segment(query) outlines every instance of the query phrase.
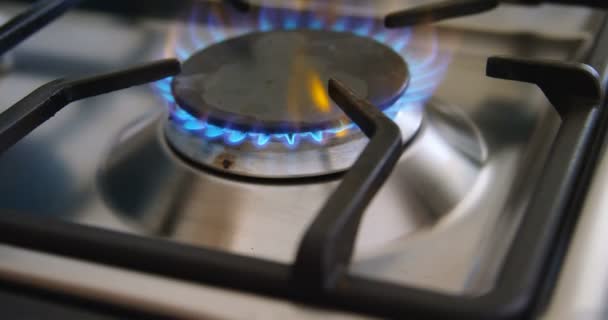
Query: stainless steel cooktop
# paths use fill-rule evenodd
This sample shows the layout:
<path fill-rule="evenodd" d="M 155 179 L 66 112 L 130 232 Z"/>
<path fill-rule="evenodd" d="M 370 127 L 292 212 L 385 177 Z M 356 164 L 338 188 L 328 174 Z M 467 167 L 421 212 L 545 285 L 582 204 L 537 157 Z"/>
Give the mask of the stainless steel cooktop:
<path fill-rule="evenodd" d="M 491 289 L 532 193 L 561 120 L 540 90 L 532 85 L 485 78 L 486 56 L 503 55 L 581 62 L 596 30 L 601 16 L 586 9 L 549 6 L 526 8 L 505 5 L 490 13 L 414 29 L 413 34 L 430 32 L 449 61 L 429 98 L 396 113 L 395 118 L 409 142 L 393 173 L 367 209 L 357 239 L 351 272 L 367 277 L 455 295 L 478 296 Z M 309 224 L 340 180 L 339 172 L 351 165 L 368 140 L 354 132 L 349 143 L 336 142 L 331 148 L 300 145 L 294 149 L 279 142 L 272 156 L 256 148 L 228 146 L 202 152 L 188 135 L 181 137 L 167 120 L 172 111 L 156 85 L 146 85 L 78 102 L 61 112 L 0 157 L 0 207 L 103 228 L 283 262 L 293 262 L 299 242 Z M 8 247 L 1 246 L 0 276 L 27 282 L 183 318 L 355 318 L 353 314 L 320 310 L 291 303 Z M 74 10 L 31 38 L 4 58 L 0 78 L 0 112 L 43 83 L 62 77 L 97 73 L 163 57 L 175 29 L 189 30 L 183 21 L 119 16 L 94 11 Z M 371 21 L 398 4 L 388 1 L 369 10 L 353 1 L 337 9 Z M 204 36 L 226 36 L 242 32 L 238 27 L 197 25 L 195 30 Z M 0 13 L 10 16 L 22 8 L 19 4 L 1 4 Z M 287 175 L 289 180 L 243 178 L 262 175 L 266 178 Z M 302 7 L 301 2 L 288 2 L 281 5 Z M 410 44 L 423 47 L 426 40 Z M 323 178 L 311 173 L 323 172 Z"/>

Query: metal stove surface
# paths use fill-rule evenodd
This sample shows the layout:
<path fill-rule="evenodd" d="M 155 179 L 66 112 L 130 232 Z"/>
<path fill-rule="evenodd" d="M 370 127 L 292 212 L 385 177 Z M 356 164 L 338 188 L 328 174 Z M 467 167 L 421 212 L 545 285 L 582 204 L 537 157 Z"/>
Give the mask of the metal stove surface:
<path fill-rule="evenodd" d="M 371 277 L 461 295 L 477 295 L 492 287 L 493 279 L 533 186 L 520 184 L 521 179 L 537 175 L 560 120 L 536 87 L 485 78 L 485 56 L 502 54 L 575 61 L 588 45 L 589 11 L 544 7 L 532 10 L 535 14 L 553 18 L 542 24 L 556 23 L 562 30 L 536 30 L 537 21 L 524 20 L 513 30 L 514 21 L 488 28 L 480 20 L 501 20 L 522 15 L 521 9 L 505 7 L 492 13 L 439 25 L 439 36 L 459 40 L 445 79 L 433 97 L 422 133 L 405 152 L 400 164 L 367 210 L 357 242 L 353 271 Z M 57 115 L 0 158 L 0 206 L 121 231 L 211 247 L 278 261 L 292 261 L 301 235 L 338 181 L 328 179 L 303 183 L 273 184 L 230 179 L 193 168 L 175 156 L 163 141 L 158 119 L 166 117 L 165 104 L 153 94 L 151 87 L 145 86 L 80 102 Z M 205 287 L 2 246 L 0 250 L 0 276 L 56 288 L 119 304 L 132 305 L 176 317 L 259 318 L 349 318 L 355 315 L 318 310 L 241 293 Z M 97 13 L 75 11 L 28 40 L 6 61 L 0 83 L 0 104 L 7 107 L 39 85 L 59 77 L 99 72 L 157 58 L 164 44 L 167 21 L 118 18 Z M 130 200 L 136 209 L 125 210 L 110 199 L 100 178 L 107 160 L 126 150 L 112 147 L 139 137 L 152 141 L 149 159 L 140 165 L 154 167 L 156 160 L 171 164 L 171 177 L 188 176 L 184 179 L 151 180 L 154 191 L 141 196 L 130 185 L 115 191 Z M 466 126 L 435 126 L 431 122 L 438 117 L 463 120 Z M 472 131 L 477 157 L 466 157 Z M 18 7 L 3 5 L 0 10 L 12 15 Z M 180 216 L 167 216 L 177 208 Z M 429 143 L 437 143 L 437 147 L 428 149 Z M 187 199 L 176 206 L 175 199 Z M 453 154 L 463 155 L 454 161 Z"/>

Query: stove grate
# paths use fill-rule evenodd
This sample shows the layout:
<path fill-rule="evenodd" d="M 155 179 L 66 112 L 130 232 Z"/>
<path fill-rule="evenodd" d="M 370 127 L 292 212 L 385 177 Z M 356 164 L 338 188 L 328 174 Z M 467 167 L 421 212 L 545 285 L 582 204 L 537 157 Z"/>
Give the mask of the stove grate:
<path fill-rule="evenodd" d="M 488 318 L 510 319 L 525 316 L 531 309 L 549 263 L 554 244 L 561 235 L 562 222 L 574 214 L 574 190 L 584 182 L 580 178 L 598 122 L 598 111 L 602 94 L 599 76 L 591 67 L 581 64 L 494 57 L 488 60 L 487 75 L 503 79 L 528 82 L 538 85 L 554 105 L 563 120 L 540 182 L 515 239 L 509 251 L 495 287 L 490 292 L 478 297 L 453 296 L 364 278 L 349 273 L 348 268 L 359 223 L 366 207 L 392 170 L 403 147 L 399 131 L 391 121 L 368 102 L 358 98 L 338 82 L 331 81 L 329 85 L 331 96 L 342 109 L 370 138 L 370 142 L 356 163 L 346 175 L 306 233 L 301 243 L 295 263 L 290 265 L 203 248 L 195 247 L 22 214 L 6 212 L 0 215 L 0 242 L 24 248 L 211 285 L 234 289 L 317 305 L 388 317 L 443 318 L 483 319 Z M 73 81 L 59 80 L 43 86 L 0 115 L 0 151 L 7 149 L 71 101 L 159 79 L 180 72 L 177 61 L 167 60 L 120 72 Z M 0 39 L 17 39 L 9 25 L 0 29 Z M 10 48 L 20 41 L 0 42 L 0 47 Z M 23 29 L 36 31 L 31 25 Z M 608 34 L 608 23 L 602 31 Z M 39 24 L 35 18 L 29 23 Z M 22 32 L 21 40 L 28 35 Z"/>

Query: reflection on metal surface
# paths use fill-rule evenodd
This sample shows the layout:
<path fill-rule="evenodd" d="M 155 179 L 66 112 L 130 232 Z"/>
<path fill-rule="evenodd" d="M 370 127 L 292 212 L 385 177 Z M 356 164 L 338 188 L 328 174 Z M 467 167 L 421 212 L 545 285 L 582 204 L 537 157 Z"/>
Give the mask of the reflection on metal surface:
<path fill-rule="evenodd" d="M 470 193 L 470 186 L 474 185 L 479 173 L 487 158 L 486 146 L 481 137 L 479 131 L 470 120 L 455 107 L 439 103 L 432 103 L 429 107 L 429 118 L 416 142 L 406 152 L 398 170 L 399 174 L 408 184 L 413 196 L 410 200 L 418 202 L 420 206 L 427 209 L 430 215 L 439 218 L 448 213 Z"/>

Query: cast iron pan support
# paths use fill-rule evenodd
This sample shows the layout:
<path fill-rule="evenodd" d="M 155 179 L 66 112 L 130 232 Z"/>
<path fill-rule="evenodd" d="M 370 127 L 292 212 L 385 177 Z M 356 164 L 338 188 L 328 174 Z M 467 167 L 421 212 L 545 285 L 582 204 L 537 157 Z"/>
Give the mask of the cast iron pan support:
<path fill-rule="evenodd" d="M 304 236 L 290 278 L 299 296 L 308 301 L 330 300 L 337 304 L 363 312 L 376 310 L 376 315 L 392 317 L 411 316 L 425 318 L 484 319 L 516 319 L 528 313 L 537 296 L 541 280 L 546 278 L 545 270 L 559 264 L 559 258 L 552 254 L 552 246 L 562 234 L 564 218 L 573 210 L 569 206 L 587 150 L 597 114 L 602 94 L 599 76 L 595 70 L 584 64 L 542 60 L 531 60 L 502 57 L 488 58 L 487 75 L 495 78 L 534 83 L 540 87 L 563 120 L 548 159 L 554 159 L 546 167 L 502 268 L 499 273 L 495 288 L 478 297 L 461 298 L 364 278 L 347 272 L 359 223 L 364 209 L 370 198 L 361 198 L 356 188 L 366 186 L 356 179 L 365 171 L 355 165 L 348 174 Z M 386 166 L 377 168 L 385 178 L 398 156 L 398 142 L 391 140 L 393 128 L 380 117 L 376 117 L 375 128 L 390 127 L 389 131 L 380 135 L 364 125 L 364 121 L 348 110 L 373 110 L 343 87 L 332 81 L 329 88 L 332 97 L 373 140 L 359 159 L 360 163 L 378 162 Z M 385 138 L 385 159 L 378 154 L 371 156 L 372 144 L 381 145 L 380 140 Z M 365 189 L 373 194 L 379 187 L 371 182 Z"/>
<path fill-rule="evenodd" d="M 370 139 L 369 143 L 316 218 L 308 229 L 301 242 L 293 269 L 293 280 L 295 285 L 322 290 L 322 289 L 334 287 L 345 271 L 350 262 L 357 233 L 364 210 L 392 171 L 400 156 L 402 148 L 401 132 L 397 125 L 382 113 L 379 109 L 363 99 L 358 98 L 355 94 L 338 81 L 331 79 L 329 83 L 329 93 L 332 98 L 342 109 L 361 129 Z"/>
<path fill-rule="evenodd" d="M 385 18 L 385 26 L 389 28 L 396 28 L 412 26 L 419 24 L 426 23 L 435 22 L 443 20 L 481 13 L 495 9 L 502 3 L 510 3 L 522 5 L 536 5 L 544 3 L 551 3 L 578 6 L 586 6 L 599 9 L 608 9 L 608 1 L 604 0 L 445 0 L 441 1 L 435 1 L 429 4 L 421 5 L 388 14 Z"/>
<path fill-rule="evenodd" d="M 359 99 L 337 82 L 331 81 L 329 90 L 332 97 L 372 140 L 305 234 L 293 266 L 262 259 L 133 235 L 24 214 L 3 212 L 0 216 L 0 242 L 19 247 L 204 284 L 228 288 L 290 300 L 391 318 L 442 319 L 519 319 L 528 315 L 539 293 L 541 283 L 548 281 L 547 268 L 561 263 L 555 252 L 556 239 L 564 239 L 563 228 L 569 217 L 575 214 L 573 190 L 581 184 L 580 174 L 594 131 L 601 95 L 598 74 L 585 65 L 567 63 L 499 58 L 489 58 L 487 72 L 489 76 L 536 83 L 555 105 L 563 121 L 536 189 L 497 277 L 495 286 L 481 296 L 467 297 L 414 288 L 402 284 L 386 282 L 347 272 L 359 223 L 364 209 L 390 172 L 400 155 L 402 142 L 397 127 L 374 107 Z M 177 66 L 171 63 L 159 68 L 157 76 L 177 72 Z M 18 138 L 0 133 L 4 149 Z M 93 92 L 85 90 L 75 96 L 82 97 Z"/>
<path fill-rule="evenodd" d="M 549 281 L 547 271 L 559 266 L 561 254 L 557 254 L 556 243 L 567 236 L 566 221 L 576 222 L 577 207 L 584 199 L 576 199 L 579 190 L 586 184 L 581 174 L 588 160 L 591 142 L 594 137 L 603 94 L 599 75 L 594 69 L 585 64 L 543 60 L 533 60 L 498 57 L 488 59 L 487 75 L 491 77 L 533 83 L 540 87 L 563 120 L 548 156 L 548 161 L 526 211 L 522 222 L 501 271 L 497 286 L 511 295 L 509 299 L 520 303 L 512 303 L 512 307 L 518 306 L 524 309 L 523 302 L 531 303 L 535 298 L 534 294 L 538 289 L 540 280 Z"/>
<path fill-rule="evenodd" d="M 180 65 L 178 61 L 173 59 L 169 59 L 117 72 L 74 80 L 57 80 L 46 84 L 37 89 L 4 112 L 0 113 L 0 155 L 5 151 L 55 114 L 68 104 L 77 100 L 102 94 L 161 79 L 176 74 L 180 71 Z"/>
<path fill-rule="evenodd" d="M 581 108 L 581 106 L 594 106 L 598 104 L 602 94 L 599 76 L 595 70 L 588 65 L 547 60 L 541 61 L 500 57 L 492 57 L 488 59 L 486 72 L 489 77 L 532 83 L 537 84 L 562 118 L 573 108 Z"/>
<path fill-rule="evenodd" d="M 25 11 L 19 14 L 1 26 L 0 27 L 0 55 L 3 54 L 63 14 L 71 8 L 79 4 L 81 0 L 39 0 Z"/>

